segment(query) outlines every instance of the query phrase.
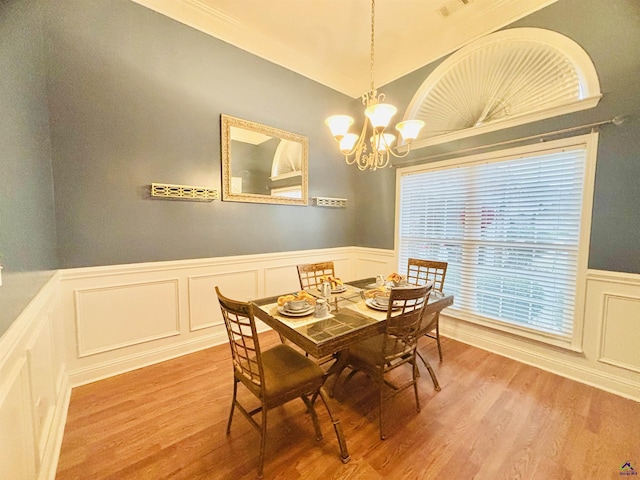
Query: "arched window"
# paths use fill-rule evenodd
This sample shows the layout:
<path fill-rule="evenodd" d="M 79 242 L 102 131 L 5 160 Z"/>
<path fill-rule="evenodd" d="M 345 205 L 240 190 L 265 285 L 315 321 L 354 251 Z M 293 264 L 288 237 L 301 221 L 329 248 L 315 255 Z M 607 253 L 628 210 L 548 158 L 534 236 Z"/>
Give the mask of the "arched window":
<path fill-rule="evenodd" d="M 425 121 L 425 126 L 418 139 L 414 141 L 413 148 L 433 145 L 594 107 L 601 98 L 599 82 L 593 63 L 584 50 L 572 40 L 556 32 L 535 28 L 516 28 L 493 33 L 467 45 L 453 54 L 435 69 L 416 92 L 405 113 L 405 119 L 413 118 Z"/>

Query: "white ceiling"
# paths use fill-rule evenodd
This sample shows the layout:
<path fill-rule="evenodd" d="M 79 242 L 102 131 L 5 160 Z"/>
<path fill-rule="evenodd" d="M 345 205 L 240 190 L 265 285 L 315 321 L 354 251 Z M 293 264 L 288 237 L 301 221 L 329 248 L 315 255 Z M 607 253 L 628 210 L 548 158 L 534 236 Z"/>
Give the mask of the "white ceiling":
<path fill-rule="evenodd" d="M 370 18 L 371 4 L 369 0 L 132 0 L 160 13 L 353 97 L 357 97 L 370 89 Z M 375 87 L 386 84 L 431 62 L 481 36 L 494 31 L 552 3 L 557 0 L 377 0 L 375 16 Z"/>

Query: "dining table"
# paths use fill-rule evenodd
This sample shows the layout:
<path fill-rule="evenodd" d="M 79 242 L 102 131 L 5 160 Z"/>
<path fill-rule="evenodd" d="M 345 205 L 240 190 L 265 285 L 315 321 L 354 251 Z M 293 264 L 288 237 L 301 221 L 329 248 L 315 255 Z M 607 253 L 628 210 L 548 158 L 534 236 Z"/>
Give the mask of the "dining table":
<path fill-rule="evenodd" d="M 298 313 L 287 313 L 283 306 L 278 305 L 278 296 L 252 300 L 254 316 L 269 326 L 283 338 L 293 343 L 312 356 L 319 359 L 333 355 L 336 360 L 325 372 L 325 388 L 327 379 L 342 372 L 349 347 L 360 341 L 384 332 L 386 327 L 387 309 L 376 305 L 365 293 L 369 290 L 377 288 L 376 278 L 371 277 L 354 281 L 346 282 L 339 288 L 334 289 L 329 295 L 314 288 L 304 291 L 318 299 L 323 298 L 330 307 L 319 319 L 311 308 Z M 423 314 L 423 319 L 434 318 L 443 309 L 453 304 L 454 296 L 432 291 Z M 341 452 L 341 459 L 345 464 L 350 458 L 346 442 L 339 418 L 332 416 L 333 422 Z M 431 329 L 431 321 L 426 320 L 426 328 Z M 294 292 L 283 292 L 284 296 Z M 311 401 L 315 403 L 315 396 Z"/>
<path fill-rule="evenodd" d="M 299 315 L 288 313 L 277 303 L 278 296 L 253 300 L 254 315 L 274 330 L 282 337 L 296 345 L 313 357 L 320 358 L 347 350 L 351 346 L 358 342 L 384 332 L 386 324 L 387 311 L 376 306 L 364 293 L 369 289 L 377 288 L 375 277 L 345 282 L 342 288 L 334 290 L 329 296 L 323 297 L 315 288 L 307 291 L 316 298 L 325 298 L 331 311 L 319 318 L 312 312 Z M 453 304 L 454 296 L 432 290 L 423 314 L 425 318 L 440 311 Z"/>

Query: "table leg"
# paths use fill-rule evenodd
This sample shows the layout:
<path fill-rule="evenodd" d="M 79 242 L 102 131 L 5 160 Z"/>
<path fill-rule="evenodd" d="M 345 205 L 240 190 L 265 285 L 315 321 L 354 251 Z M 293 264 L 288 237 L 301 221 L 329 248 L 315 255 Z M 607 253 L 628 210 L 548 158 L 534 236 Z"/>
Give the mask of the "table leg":
<path fill-rule="evenodd" d="M 331 389 L 327 389 L 329 396 L 333 398 L 334 393 L 336 385 L 338 381 L 340 375 L 347 365 L 347 357 L 348 359 L 347 351 L 343 351 L 336 353 L 336 360 L 327 371 L 324 376 L 325 377 L 324 381 L 326 386 L 328 380 L 331 376 L 335 376 L 334 382 Z"/>

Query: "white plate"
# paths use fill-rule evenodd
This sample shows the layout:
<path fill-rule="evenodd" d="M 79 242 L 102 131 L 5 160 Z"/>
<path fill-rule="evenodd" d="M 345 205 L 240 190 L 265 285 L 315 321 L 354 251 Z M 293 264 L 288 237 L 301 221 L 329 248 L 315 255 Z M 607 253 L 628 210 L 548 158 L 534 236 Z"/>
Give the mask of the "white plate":
<path fill-rule="evenodd" d="M 315 308 L 312 304 L 307 309 L 295 311 L 291 311 L 287 310 L 283 307 L 278 307 L 278 312 L 283 315 L 285 316 L 294 317 L 299 317 L 306 316 L 314 312 Z"/>
<path fill-rule="evenodd" d="M 366 305 L 373 309 L 380 311 L 384 311 L 386 312 L 388 308 L 385 304 L 385 306 L 379 304 L 374 300 L 376 299 L 366 299 L 365 301 Z M 396 310 L 401 307 L 395 306 L 391 310 Z"/>

